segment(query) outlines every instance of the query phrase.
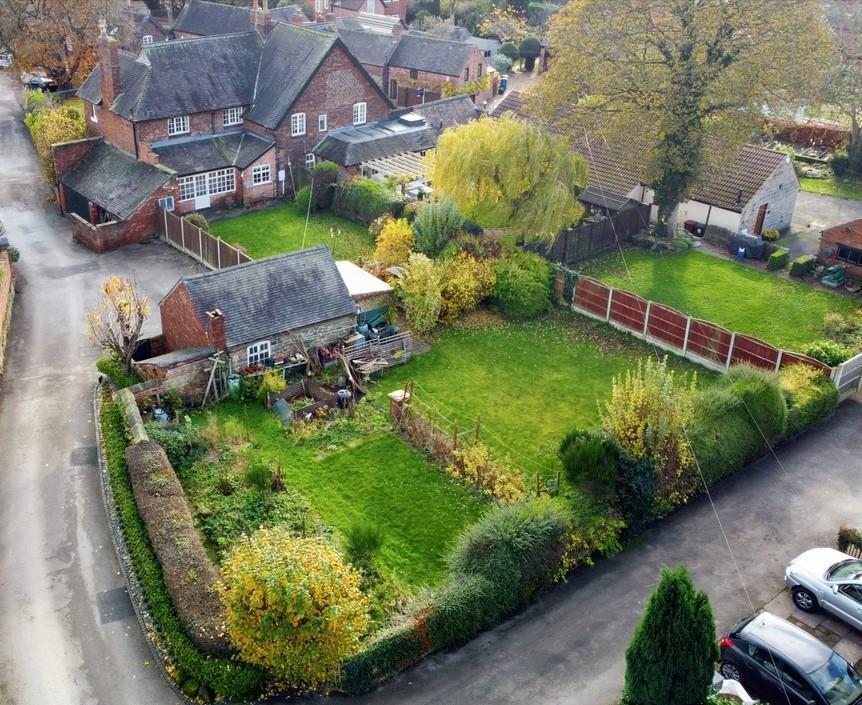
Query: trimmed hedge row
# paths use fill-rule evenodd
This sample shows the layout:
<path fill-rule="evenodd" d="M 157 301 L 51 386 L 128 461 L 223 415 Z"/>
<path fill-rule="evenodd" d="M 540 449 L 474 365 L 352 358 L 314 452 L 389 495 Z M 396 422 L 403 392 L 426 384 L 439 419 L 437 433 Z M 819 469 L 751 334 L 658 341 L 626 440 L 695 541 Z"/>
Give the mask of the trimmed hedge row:
<path fill-rule="evenodd" d="M 790 257 L 789 250 L 782 248 L 769 255 L 767 262 L 767 269 L 773 271 L 782 270 L 788 265 Z"/>
<path fill-rule="evenodd" d="M 802 255 L 793 260 L 790 266 L 789 272 L 790 276 L 799 277 L 805 276 L 813 271 L 816 265 L 816 261 L 813 255 Z"/>
<path fill-rule="evenodd" d="M 230 699 L 239 699 L 257 692 L 264 681 L 263 671 L 232 658 L 204 655 L 187 635 L 175 610 L 158 560 L 151 546 L 147 532 L 138 510 L 126 464 L 125 455 L 127 444 L 124 414 L 115 400 L 103 404 L 100 417 L 100 425 L 109 478 L 117 512 L 120 518 L 126 546 L 162 644 L 175 667 L 187 674 L 192 674 L 199 684 Z"/>

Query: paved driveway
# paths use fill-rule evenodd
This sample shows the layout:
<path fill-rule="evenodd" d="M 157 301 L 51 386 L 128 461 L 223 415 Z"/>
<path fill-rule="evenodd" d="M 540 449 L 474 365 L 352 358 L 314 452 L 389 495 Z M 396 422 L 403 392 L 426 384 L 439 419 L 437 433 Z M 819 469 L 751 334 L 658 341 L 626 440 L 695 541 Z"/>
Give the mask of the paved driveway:
<path fill-rule="evenodd" d="M 23 256 L 17 267 L 17 293 L 6 372 L 0 387 L 0 702 L 4 705 L 136 705 L 172 703 L 176 700 L 154 666 L 125 592 L 106 525 L 97 476 L 91 398 L 96 354 L 84 335 L 84 314 L 96 299 L 98 284 L 110 274 L 136 275 L 155 303 L 180 275 L 193 270 L 189 259 L 160 243 L 129 248 L 100 257 L 71 242 L 69 224 L 45 200 L 51 192 L 44 186 L 6 74 L 0 74 L 0 219 Z M 158 311 L 147 328 L 158 329 Z"/>
<path fill-rule="evenodd" d="M 789 248 L 791 260 L 803 254 L 816 254 L 818 250 L 820 232 L 824 229 L 862 217 L 862 201 L 843 199 L 809 192 L 799 191 L 791 227 L 791 235 L 782 238 L 779 244 Z"/>

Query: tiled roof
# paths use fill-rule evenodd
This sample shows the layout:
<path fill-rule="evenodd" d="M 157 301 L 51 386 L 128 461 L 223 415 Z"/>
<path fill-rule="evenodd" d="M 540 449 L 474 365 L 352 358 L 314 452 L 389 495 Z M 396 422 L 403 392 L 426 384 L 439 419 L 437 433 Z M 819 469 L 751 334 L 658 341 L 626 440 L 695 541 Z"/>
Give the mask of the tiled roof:
<path fill-rule="evenodd" d="M 181 175 L 213 170 L 230 166 L 245 169 L 275 144 L 273 140 L 241 129 L 210 135 L 167 140 L 151 144 L 151 149 L 158 154 L 160 163 Z"/>
<path fill-rule="evenodd" d="M 384 66 L 390 53 L 396 45 L 396 40 L 392 35 L 360 29 L 350 29 L 337 20 L 338 34 L 350 53 L 361 63 L 376 66 Z"/>
<path fill-rule="evenodd" d="M 320 141 L 313 151 L 319 158 L 332 161 L 342 166 L 353 166 L 375 159 L 380 159 L 409 152 L 418 152 L 432 149 L 436 144 L 438 132 L 425 122 L 418 125 L 407 125 L 396 119 L 389 119 L 355 126 L 332 130 Z"/>
<path fill-rule="evenodd" d="M 225 269 L 182 278 L 190 295 L 198 320 L 206 324 L 208 312 L 218 308 L 224 314 L 227 346 L 232 347 L 250 343 L 340 317 L 356 314 L 357 309 L 327 247 L 318 247 L 267 258 Z"/>
<path fill-rule="evenodd" d="M 393 111 L 392 118 L 412 111 L 424 117 L 429 124 L 439 131 L 457 125 L 464 124 L 478 117 L 481 113 L 468 95 L 458 95 Z"/>
<path fill-rule="evenodd" d="M 210 36 L 253 30 L 251 8 L 242 6 L 236 6 L 204 0 L 188 0 L 175 21 L 174 30 L 180 32 L 202 36 Z M 288 22 L 298 13 L 302 14 L 301 8 L 296 4 L 269 9 L 269 13 L 273 22 L 281 21 Z"/>
<path fill-rule="evenodd" d="M 138 160 L 106 142 L 102 141 L 96 145 L 76 164 L 59 177 L 60 182 L 123 221 L 131 216 L 143 202 L 171 178 L 171 172 Z"/>
<path fill-rule="evenodd" d="M 389 62 L 391 66 L 413 69 L 449 76 L 460 76 L 474 48 L 473 44 L 442 39 L 420 32 L 409 31 L 402 34 L 390 57 Z"/>

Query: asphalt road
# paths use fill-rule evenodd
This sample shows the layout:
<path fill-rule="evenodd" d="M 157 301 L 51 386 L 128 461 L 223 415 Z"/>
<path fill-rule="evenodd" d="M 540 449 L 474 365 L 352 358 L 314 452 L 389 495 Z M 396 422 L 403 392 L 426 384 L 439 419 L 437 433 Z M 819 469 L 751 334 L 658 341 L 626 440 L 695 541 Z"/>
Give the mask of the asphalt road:
<path fill-rule="evenodd" d="M 100 503 L 91 404 L 95 354 L 84 336 L 83 315 L 95 300 L 98 284 L 110 273 L 134 274 L 155 301 L 182 273 L 193 270 L 188 259 L 160 244 L 131 247 L 100 257 L 71 242 L 68 225 L 44 199 L 48 192 L 40 183 L 36 163 L 6 77 L 0 74 L 0 216 L 22 254 L 8 368 L 0 388 L 0 705 L 163 705 L 177 701 L 154 666 L 124 592 Z M 434 656 L 367 697 L 351 701 L 358 705 L 531 704 L 612 705 L 622 681 L 625 648 L 662 565 L 688 564 L 698 584 L 710 593 L 720 630 L 750 609 L 709 502 L 701 498 L 644 536 L 637 548 L 577 573 L 529 609 L 456 652 Z M 780 590 L 785 561 L 806 547 L 831 543 L 841 522 L 862 525 L 858 496 L 862 456 L 857 450 L 862 404 L 846 403 L 834 420 L 781 450 L 782 467 L 770 460 L 755 464 L 715 490 L 713 498 L 753 604 L 762 605 Z M 323 705 L 346 698 L 316 699 Z"/>

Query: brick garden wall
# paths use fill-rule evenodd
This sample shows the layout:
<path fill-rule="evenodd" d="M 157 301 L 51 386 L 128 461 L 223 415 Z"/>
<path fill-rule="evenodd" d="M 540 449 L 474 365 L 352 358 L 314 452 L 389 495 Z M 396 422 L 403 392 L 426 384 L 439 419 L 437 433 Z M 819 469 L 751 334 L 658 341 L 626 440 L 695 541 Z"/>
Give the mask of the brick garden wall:
<path fill-rule="evenodd" d="M 161 325 L 167 351 L 173 351 L 188 348 L 202 347 L 210 345 L 207 334 L 197 317 L 185 284 L 179 283 L 164 299 L 160 304 Z"/>
<path fill-rule="evenodd" d="M 14 295 L 14 274 L 12 262 L 8 250 L 0 250 L 0 377 L 2 377 L 5 361 L 5 352 L 10 330 Z"/>

